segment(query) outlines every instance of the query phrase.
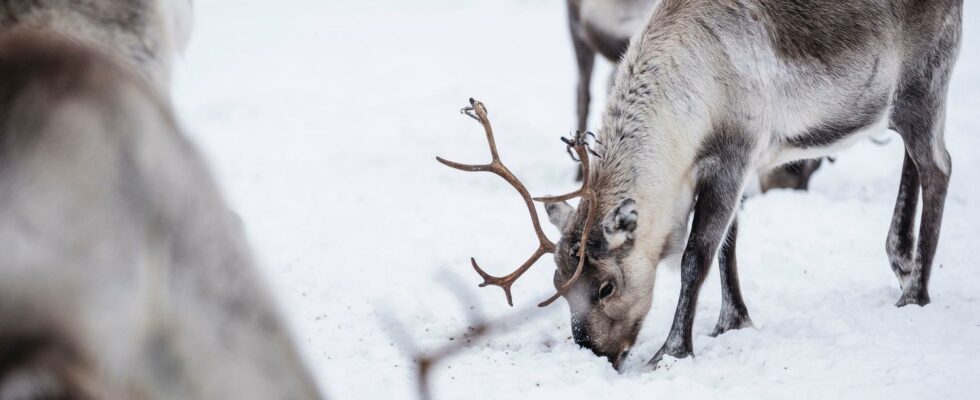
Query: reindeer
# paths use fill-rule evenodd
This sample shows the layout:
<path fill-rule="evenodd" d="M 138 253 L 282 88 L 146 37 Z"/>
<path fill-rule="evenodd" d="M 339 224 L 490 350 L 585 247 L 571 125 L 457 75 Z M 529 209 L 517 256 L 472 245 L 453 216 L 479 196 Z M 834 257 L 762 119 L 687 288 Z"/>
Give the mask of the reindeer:
<path fill-rule="evenodd" d="M 572 143 L 586 168 L 586 177 L 579 192 L 585 198 L 576 209 L 559 198 L 544 198 L 549 219 L 562 231 L 557 245 L 544 239 L 531 260 L 509 276 L 494 277 L 475 266 L 486 284 L 502 287 L 510 300 L 510 286 L 538 257 L 553 251 L 556 263 L 555 285 L 570 307 L 572 333 L 576 342 L 619 367 L 633 345 L 651 305 L 657 266 L 664 257 L 681 253 L 682 286 L 669 336 L 649 364 L 655 365 L 665 355 L 680 358 L 692 356 L 692 330 L 698 294 L 710 266 L 717 255 L 723 296 L 721 312 L 712 336 L 752 325 L 739 287 L 736 263 L 737 211 L 749 174 L 789 162 L 828 155 L 870 134 L 892 127 L 905 141 L 906 153 L 896 206 L 885 248 L 902 291 L 896 306 L 929 304 L 928 284 L 939 235 L 952 164 L 943 139 L 946 95 L 961 36 L 962 0 L 805 0 L 767 1 L 662 0 L 644 31 L 633 38 L 619 68 L 598 136 L 596 164 L 589 169 L 580 134 Z M 471 171 L 489 171 L 505 176 L 488 130 L 494 162 L 487 166 L 448 165 Z M 914 231 L 920 188 L 923 204 L 918 235 Z M 535 211 L 530 214 L 541 238 Z M 518 190 L 528 200 L 527 190 Z"/>
<path fill-rule="evenodd" d="M 176 55 L 186 46 L 190 33 L 192 0 L 0 0 L 0 32 L 16 27 L 32 28 L 58 34 L 98 49 L 105 54 L 116 58 L 116 62 L 130 68 L 162 93 L 169 94 L 172 64 Z"/>
<path fill-rule="evenodd" d="M 617 65 L 627 49 L 631 36 L 642 31 L 656 6 L 662 0 L 567 0 L 568 26 L 574 49 L 578 71 L 577 96 L 576 106 L 577 114 L 577 129 L 582 132 L 586 131 L 591 98 L 590 90 L 596 54 Z M 806 191 L 809 186 L 809 180 L 822 163 L 822 159 L 808 159 L 792 162 L 760 174 L 759 188 L 764 192 L 774 189 L 785 188 Z M 582 180 L 581 170 L 577 179 Z M 615 76 L 610 77 L 610 85 Z"/>
<path fill-rule="evenodd" d="M 312 399 L 320 397 L 256 268 L 239 223 L 224 202 L 202 158 L 178 130 L 167 100 L 134 72 L 115 63 L 112 58 L 58 35 L 18 28 L 0 35 L 0 256 L 0 399 L 272 399 Z"/>

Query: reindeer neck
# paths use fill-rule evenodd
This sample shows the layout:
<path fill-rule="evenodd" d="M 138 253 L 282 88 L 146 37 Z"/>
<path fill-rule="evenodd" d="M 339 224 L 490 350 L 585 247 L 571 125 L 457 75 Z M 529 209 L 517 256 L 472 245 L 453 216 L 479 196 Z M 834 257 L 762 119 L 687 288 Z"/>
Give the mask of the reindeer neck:
<path fill-rule="evenodd" d="M 686 224 L 693 196 L 698 149 L 710 130 L 709 112 L 706 99 L 713 97 L 713 79 L 699 79 L 692 75 L 706 72 L 685 67 L 697 62 L 688 49 L 668 43 L 657 43 L 641 37 L 635 40 L 620 66 L 604 115 L 598 138 L 603 145 L 602 157 L 596 161 L 591 177 L 599 205 L 597 215 L 599 219 L 626 197 L 636 201 L 640 215 L 637 239 L 647 238 L 653 247 L 661 246 L 678 224 Z M 650 251 L 660 253 L 659 247 Z"/>

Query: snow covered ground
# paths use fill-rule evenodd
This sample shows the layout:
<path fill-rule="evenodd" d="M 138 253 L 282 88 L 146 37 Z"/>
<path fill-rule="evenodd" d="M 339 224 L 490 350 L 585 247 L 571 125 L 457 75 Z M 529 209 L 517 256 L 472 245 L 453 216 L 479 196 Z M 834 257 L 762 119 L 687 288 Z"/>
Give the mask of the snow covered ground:
<path fill-rule="evenodd" d="M 467 324 L 468 307 L 478 304 L 489 316 L 513 314 L 498 288 L 479 289 L 467 257 L 474 255 L 493 272 L 510 271 L 536 246 L 523 207 L 509 187 L 496 177 L 456 172 L 434 162 L 435 154 L 461 161 L 485 161 L 486 152 L 480 127 L 457 113 L 471 95 L 488 104 L 503 158 L 537 195 L 573 189 L 572 166 L 557 139 L 573 127 L 574 66 L 561 0 L 320 0 L 211 0 L 196 2 L 196 29 L 177 79 L 177 104 L 186 128 L 207 153 L 231 201 L 241 215 L 305 355 L 329 396 L 337 399 L 414 398 L 412 367 L 378 315 L 386 311 L 397 317 L 422 348 L 442 345 Z M 561 300 L 516 330 L 481 341 L 436 369 L 435 398 L 693 398 L 980 399 L 980 270 L 975 257 L 980 238 L 980 6 L 968 0 L 962 53 L 952 87 L 946 134 L 955 169 L 927 308 L 894 308 L 900 292 L 883 250 L 902 164 L 902 146 L 897 137 L 884 147 L 862 142 L 819 171 L 809 193 L 777 192 L 748 200 L 741 215 L 738 255 L 741 280 L 755 328 L 708 338 L 721 304 L 716 270 L 702 293 L 695 325 L 695 356 L 654 372 L 617 374 L 608 363 L 571 342 L 566 305 Z M 628 364 L 636 369 L 655 353 L 666 336 L 680 287 L 677 269 L 661 268 L 653 307 Z M 545 259 L 514 287 L 518 309 L 550 295 L 553 263 Z M 597 72 L 594 116 L 600 111 L 608 65 Z M 446 285 L 456 279 L 472 286 L 471 299 L 459 299 Z"/>

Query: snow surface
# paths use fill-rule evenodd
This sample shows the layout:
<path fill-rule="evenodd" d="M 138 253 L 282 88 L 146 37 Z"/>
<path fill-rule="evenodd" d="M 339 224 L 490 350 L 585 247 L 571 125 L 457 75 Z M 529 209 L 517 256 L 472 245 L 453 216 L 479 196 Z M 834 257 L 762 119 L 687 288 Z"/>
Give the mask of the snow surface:
<path fill-rule="evenodd" d="M 536 247 L 523 206 L 507 185 L 494 176 L 458 173 L 434 162 L 435 154 L 459 161 L 483 162 L 487 156 L 480 127 L 457 112 L 471 95 L 486 102 L 503 158 L 537 195 L 573 189 L 573 167 L 557 139 L 573 128 L 574 64 L 561 0 L 429 0 L 415 1 L 211 0 L 196 2 L 195 32 L 176 78 L 176 104 L 186 128 L 209 157 L 233 205 L 243 216 L 253 243 L 305 356 L 327 393 L 334 399 L 414 398 L 413 367 L 378 314 L 389 311 L 425 349 L 445 344 L 467 324 L 471 305 L 493 316 L 509 315 L 550 295 L 553 261 L 544 260 L 513 288 L 518 308 L 507 308 L 499 288 L 478 289 L 467 259 L 473 254 L 491 271 L 501 273 L 516 267 Z M 902 144 L 896 135 L 885 147 L 862 142 L 816 173 L 810 193 L 776 192 L 748 200 L 741 215 L 738 255 L 743 291 L 756 327 L 709 338 L 721 304 L 716 270 L 703 290 L 695 325 L 695 359 L 676 360 L 658 371 L 617 374 L 608 363 L 571 342 L 566 303 L 560 301 L 515 330 L 478 342 L 438 368 L 434 380 L 436 398 L 596 398 L 613 397 L 887 399 L 980 399 L 980 270 L 973 254 L 980 245 L 980 32 L 978 3 L 967 1 L 962 55 L 952 85 L 946 134 L 954 171 L 931 287 L 931 306 L 894 308 L 900 292 L 883 250 L 902 164 Z M 654 354 L 666 337 L 680 287 L 677 268 L 660 268 L 653 307 L 628 364 L 635 370 Z M 601 108 L 608 65 L 596 71 L 593 121 Z M 455 279 L 472 286 L 471 299 L 461 299 L 448 287 Z"/>

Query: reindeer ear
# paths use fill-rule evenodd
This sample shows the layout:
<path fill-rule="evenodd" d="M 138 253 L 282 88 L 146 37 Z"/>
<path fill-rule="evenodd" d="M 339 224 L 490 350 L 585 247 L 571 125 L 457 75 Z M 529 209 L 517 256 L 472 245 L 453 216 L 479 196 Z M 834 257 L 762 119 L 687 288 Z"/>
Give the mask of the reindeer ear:
<path fill-rule="evenodd" d="M 636 228 L 638 216 L 635 200 L 630 199 L 625 199 L 603 219 L 603 232 L 609 249 L 613 249 L 617 248 L 627 241 L 633 239 L 633 233 Z"/>
<path fill-rule="evenodd" d="M 562 202 L 560 203 L 546 203 L 545 208 L 550 222 L 556 226 L 560 231 L 564 231 L 575 209 L 566 202 Z"/>

